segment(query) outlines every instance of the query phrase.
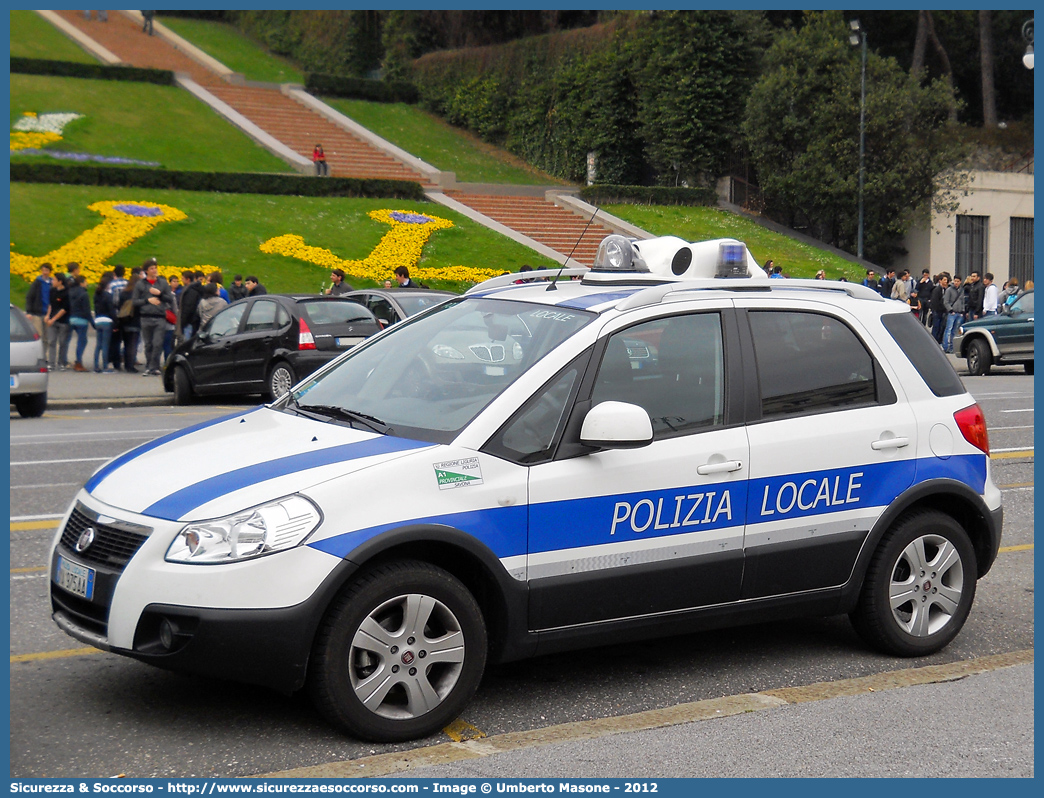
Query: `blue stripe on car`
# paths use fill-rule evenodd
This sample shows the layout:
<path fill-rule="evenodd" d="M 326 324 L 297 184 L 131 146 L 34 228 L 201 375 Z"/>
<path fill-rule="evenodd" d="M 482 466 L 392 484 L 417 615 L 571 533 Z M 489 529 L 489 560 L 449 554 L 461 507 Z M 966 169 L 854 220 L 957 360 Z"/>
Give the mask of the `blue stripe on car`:
<path fill-rule="evenodd" d="M 85 490 L 90 494 L 105 479 L 114 472 L 134 459 L 165 444 L 206 428 L 211 427 L 226 421 L 247 415 L 261 408 L 257 407 L 248 410 L 205 421 L 170 434 L 161 437 L 133 449 L 116 458 L 98 470 L 85 484 Z"/>
<path fill-rule="evenodd" d="M 731 527 L 828 515 L 833 513 L 888 505 L 916 481 L 942 477 L 961 481 L 982 495 L 986 477 L 986 455 L 961 455 L 943 459 L 908 460 L 712 484 L 539 503 L 526 507 L 496 508 L 410 519 L 350 532 L 310 543 L 314 548 L 342 558 L 363 543 L 387 531 L 420 524 L 444 525 L 465 532 L 484 542 L 499 558 L 558 550 Z"/>
<path fill-rule="evenodd" d="M 143 510 L 144 514 L 176 521 L 192 510 L 224 495 L 264 481 L 295 473 L 336 463 L 431 446 L 429 443 L 387 436 L 380 436 L 365 441 L 341 445 L 279 458 L 254 464 L 196 482 L 161 499 Z"/>

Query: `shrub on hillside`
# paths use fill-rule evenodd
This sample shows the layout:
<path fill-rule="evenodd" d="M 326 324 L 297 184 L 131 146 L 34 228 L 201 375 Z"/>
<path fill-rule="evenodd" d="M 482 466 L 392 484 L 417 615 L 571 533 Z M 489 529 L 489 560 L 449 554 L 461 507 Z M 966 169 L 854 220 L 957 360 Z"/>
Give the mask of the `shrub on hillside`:
<path fill-rule="evenodd" d="M 406 82 L 392 82 L 318 73 L 307 73 L 305 77 L 305 87 L 308 92 L 317 96 L 328 96 L 388 103 L 416 103 L 419 97 L 416 87 Z"/>
<path fill-rule="evenodd" d="M 10 166 L 10 180 L 14 182 L 37 183 L 59 183 L 73 185 L 90 185 L 195 191 L 325 197 L 392 198 L 422 201 L 426 198 L 420 184 L 411 181 L 339 178 L 317 179 L 313 177 L 272 174 L 197 172 L 155 169 L 31 163 L 14 162 Z"/>
<path fill-rule="evenodd" d="M 115 66 L 54 60 L 10 57 L 10 72 L 14 73 L 108 80 L 119 80 L 152 83 L 162 85 L 175 85 L 175 80 L 173 71 L 122 66 Z"/>
<path fill-rule="evenodd" d="M 708 188 L 652 187 L 629 185 L 596 184 L 582 189 L 580 193 L 582 198 L 593 205 L 626 204 L 713 206 L 717 204 L 717 196 L 715 190 Z"/>

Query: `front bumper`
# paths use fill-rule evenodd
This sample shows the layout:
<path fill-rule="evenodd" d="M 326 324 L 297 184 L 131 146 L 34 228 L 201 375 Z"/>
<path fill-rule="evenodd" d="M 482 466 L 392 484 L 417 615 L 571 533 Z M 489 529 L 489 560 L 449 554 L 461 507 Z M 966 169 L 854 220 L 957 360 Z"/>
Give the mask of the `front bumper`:
<path fill-rule="evenodd" d="M 53 620 L 63 631 L 81 642 L 165 668 L 266 686 L 289 692 L 302 687 L 312 641 L 326 608 L 357 566 L 306 546 L 243 562 L 208 566 L 165 562 L 164 556 L 171 541 L 183 524 L 112 509 L 82 492 L 73 510 L 59 532 L 52 550 L 49 585 Z M 56 584 L 57 555 L 94 571 L 91 599 L 75 595 Z M 89 524 L 97 530 L 96 541 L 78 552 L 75 544 Z M 125 546 L 120 534 L 133 537 Z"/>

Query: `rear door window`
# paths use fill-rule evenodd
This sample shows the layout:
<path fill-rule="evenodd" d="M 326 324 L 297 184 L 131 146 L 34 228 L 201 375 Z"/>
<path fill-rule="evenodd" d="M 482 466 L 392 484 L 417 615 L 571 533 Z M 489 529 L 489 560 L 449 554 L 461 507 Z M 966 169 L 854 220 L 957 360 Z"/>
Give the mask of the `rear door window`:
<path fill-rule="evenodd" d="M 246 320 L 244 332 L 253 332 L 279 329 L 278 312 L 279 306 L 275 301 L 259 300 L 252 305 Z"/>
<path fill-rule="evenodd" d="M 830 412 L 879 402 L 874 360 L 859 338 L 846 324 L 831 316 L 811 312 L 751 310 L 748 316 L 753 337 L 760 391 L 762 417 L 766 419 L 794 415 Z"/>

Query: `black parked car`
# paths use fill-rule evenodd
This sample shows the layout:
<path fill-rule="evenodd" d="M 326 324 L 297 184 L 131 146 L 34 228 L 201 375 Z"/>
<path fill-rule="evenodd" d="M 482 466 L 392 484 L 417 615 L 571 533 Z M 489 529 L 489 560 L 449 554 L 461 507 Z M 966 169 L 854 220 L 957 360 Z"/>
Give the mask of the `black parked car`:
<path fill-rule="evenodd" d="M 392 289 L 361 289 L 340 295 L 366 306 L 385 328 L 455 296 L 452 292 L 421 289 Z"/>
<path fill-rule="evenodd" d="M 286 295 L 269 294 L 236 301 L 216 314 L 194 337 L 180 345 L 167 361 L 163 376 L 165 390 L 174 394 L 174 404 L 190 403 L 195 396 L 204 394 L 261 393 L 272 399 L 282 395 L 294 384 L 334 358 L 383 328 L 368 309 L 342 296 Z"/>

